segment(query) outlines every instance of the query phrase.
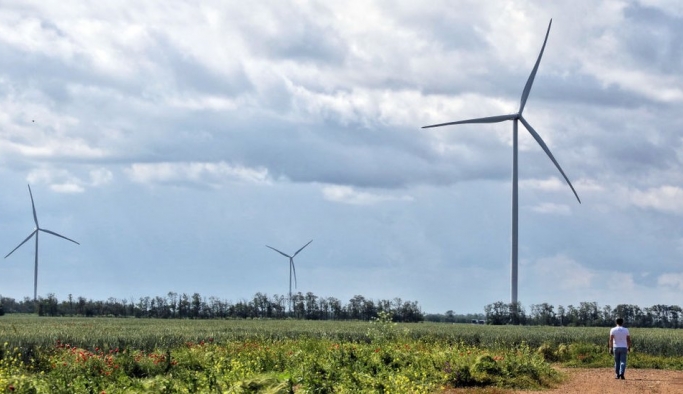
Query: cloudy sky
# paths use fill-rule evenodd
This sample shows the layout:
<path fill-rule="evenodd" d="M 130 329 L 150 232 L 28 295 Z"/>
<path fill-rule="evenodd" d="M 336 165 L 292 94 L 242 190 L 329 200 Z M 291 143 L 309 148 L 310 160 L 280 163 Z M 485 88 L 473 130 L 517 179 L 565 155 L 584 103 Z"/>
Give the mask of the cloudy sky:
<path fill-rule="evenodd" d="M 417 300 L 425 312 L 482 312 L 486 304 L 510 299 L 512 122 L 420 129 L 425 125 L 515 112 L 552 17 L 549 39 L 524 114 L 549 147 L 581 197 L 580 205 L 551 161 L 524 128 L 519 136 L 519 299 L 525 307 L 544 302 L 565 306 L 587 301 L 614 306 L 621 303 L 682 305 L 683 277 L 683 4 L 676 0 L 546 2 L 542 1 L 279 1 L 275 2 L 189 1 L 46 2 L 5 0 L 0 10 L 0 243 L 7 254 L 34 229 L 27 183 L 31 185 L 41 226 L 81 242 L 79 246 L 45 233 L 40 236 L 39 296 L 129 299 L 184 291 L 238 302 L 257 293 L 287 294 L 289 276 L 288 259 L 265 247 L 266 243 L 289 254 L 313 240 L 295 259 L 299 291 L 347 301 L 357 294 L 373 299 Z M 33 242 L 29 242 L 1 262 L 0 294 L 20 299 L 33 294 Z"/>

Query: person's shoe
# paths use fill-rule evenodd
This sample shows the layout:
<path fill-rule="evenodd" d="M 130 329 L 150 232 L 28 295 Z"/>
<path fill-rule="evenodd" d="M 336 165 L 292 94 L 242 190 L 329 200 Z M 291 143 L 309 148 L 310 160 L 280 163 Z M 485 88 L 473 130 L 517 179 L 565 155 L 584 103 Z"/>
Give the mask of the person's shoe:
<path fill-rule="evenodd" d="M 620 379 L 621 376 L 620 375 L 616 375 L 615 378 L 616 379 Z"/>
<path fill-rule="evenodd" d="M 623 374 L 621 375 L 620 376 L 619 378 L 622 380 L 625 380 L 625 378 Z"/>

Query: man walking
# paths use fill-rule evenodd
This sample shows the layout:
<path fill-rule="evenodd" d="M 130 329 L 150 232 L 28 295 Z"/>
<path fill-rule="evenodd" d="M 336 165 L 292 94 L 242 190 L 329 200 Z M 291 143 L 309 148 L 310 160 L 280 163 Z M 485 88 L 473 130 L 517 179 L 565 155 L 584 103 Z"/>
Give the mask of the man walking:
<path fill-rule="evenodd" d="M 610 330 L 610 334 L 608 346 L 610 354 L 614 354 L 616 379 L 625 379 L 624 375 L 626 367 L 627 358 L 627 354 L 631 349 L 631 340 L 629 330 L 623 326 L 623 318 L 616 318 L 616 327 L 614 327 Z"/>

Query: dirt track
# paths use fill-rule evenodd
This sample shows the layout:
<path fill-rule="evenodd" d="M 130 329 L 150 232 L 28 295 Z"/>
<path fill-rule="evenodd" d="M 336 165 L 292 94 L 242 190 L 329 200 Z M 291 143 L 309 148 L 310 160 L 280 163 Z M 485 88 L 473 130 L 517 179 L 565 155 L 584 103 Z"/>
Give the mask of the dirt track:
<path fill-rule="evenodd" d="M 521 391 L 494 389 L 483 389 L 455 390 L 449 391 L 449 394 L 503 394 L 522 393 L 526 394 L 537 393 L 592 394 L 648 394 L 653 393 L 670 394 L 683 393 L 683 371 L 656 370 L 650 369 L 627 369 L 626 380 L 615 380 L 613 369 L 609 368 L 600 369 L 561 369 L 564 373 L 568 374 L 568 379 L 557 388 L 541 391 Z"/>

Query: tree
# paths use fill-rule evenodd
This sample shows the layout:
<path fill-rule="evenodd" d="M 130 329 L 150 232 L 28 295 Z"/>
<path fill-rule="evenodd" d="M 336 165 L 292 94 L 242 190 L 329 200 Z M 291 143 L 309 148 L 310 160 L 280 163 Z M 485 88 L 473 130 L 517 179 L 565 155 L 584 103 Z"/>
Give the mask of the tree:
<path fill-rule="evenodd" d="M 586 326 L 600 326 L 600 314 L 598 309 L 597 302 L 581 302 L 579 308 L 579 325 Z"/>
<path fill-rule="evenodd" d="M 202 309 L 202 300 L 200 294 L 195 292 L 192 296 L 191 311 L 191 317 L 194 319 L 198 319 L 200 316 Z"/>
<path fill-rule="evenodd" d="M 349 304 L 347 306 L 347 310 L 349 318 L 353 320 L 362 320 L 363 306 L 365 302 L 365 298 L 360 295 L 355 295 L 349 300 Z"/>
<path fill-rule="evenodd" d="M 456 321 L 455 318 L 455 314 L 453 310 L 447 310 L 445 314 L 445 322 L 449 323 L 453 323 Z"/>
<path fill-rule="evenodd" d="M 510 319 L 509 323 L 515 325 L 522 325 L 526 324 L 526 314 L 521 302 L 517 301 L 516 303 L 510 303 L 509 306 Z"/>
<path fill-rule="evenodd" d="M 177 317 L 177 307 L 178 297 L 177 293 L 173 292 L 168 292 L 167 297 L 167 302 L 170 312 L 172 318 Z"/>
<path fill-rule="evenodd" d="M 556 315 L 554 311 L 554 306 L 547 303 L 541 303 L 543 304 L 531 305 L 531 317 L 532 324 L 545 325 L 556 325 Z"/>
<path fill-rule="evenodd" d="M 345 318 L 344 313 L 344 309 L 342 305 L 340 300 L 334 297 L 328 297 L 327 301 L 330 307 L 330 309 L 332 316 L 331 318 L 335 320 L 340 320 Z"/>
<path fill-rule="evenodd" d="M 183 293 L 180 297 L 178 304 L 178 312 L 179 318 L 188 318 L 190 315 L 190 310 L 191 306 L 190 297 L 185 293 Z"/>
<path fill-rule="evenodd" d="M 377 317 L 377 311 L 375 305 L 373 301 L 369 299 L 365 299 L 363 305 L 362 304 L 361 316 L 362 320 L 367 321 L 371 320 L 372 318 Z"/>
<path fill-rule="evenodd" d="M 568 305 L 567 308 L 567 315 L 566 313 L 567 321 L 569 326 L 575 326 L 579 325 L 579 310 L 572 305 Z"/>
<path fill-rule="evenodd" d="M 320 319 L 320 310 L 319 306 L 317 302 L 318 297 L 311 292 L 307 292 L 305 298 L 305 315 L 306 319 L 312 320 L 316 320 Z"/>
<path fill-rule="evenodd" d="M 506 324 L 510 321 L 510 317 L 509 304 L 501 301 L 497 301 L 492 304 L 485 305 L 485 311 L 487 323 L 491 325 L 501 325 Z"/>

